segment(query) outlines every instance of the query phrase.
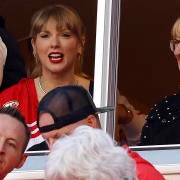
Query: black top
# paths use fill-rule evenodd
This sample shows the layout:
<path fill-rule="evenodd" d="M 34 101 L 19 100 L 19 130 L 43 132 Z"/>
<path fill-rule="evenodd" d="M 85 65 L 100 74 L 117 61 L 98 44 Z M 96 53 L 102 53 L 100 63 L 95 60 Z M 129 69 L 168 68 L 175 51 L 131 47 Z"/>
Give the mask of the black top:
<path fill-rule="evenodd" d="M 93 97 L 94 85 L 94 81 L 90 80 L 90 82 L 89 91 L 92 97 Z"/>
<path fill-rule="evenodd" d="M 169 96 L 168 96 L 163 99 L 158 103 L 156 104 L 147 117 L 147 121 L 143 127 L 141 136 L 140 145 L 153 145 L 174 144 L 180 144 L 180 135 L 179 131 L 180 127 L 180 94 L 174 94 Z"/>

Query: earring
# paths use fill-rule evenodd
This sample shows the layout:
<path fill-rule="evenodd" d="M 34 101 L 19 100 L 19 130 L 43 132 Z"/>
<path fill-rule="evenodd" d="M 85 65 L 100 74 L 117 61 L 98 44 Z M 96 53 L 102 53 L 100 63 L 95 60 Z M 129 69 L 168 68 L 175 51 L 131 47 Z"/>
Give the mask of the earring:
<path fill-rule="evenodd" d="M 35 50 L 33 48 L 33 54 L 36 64 L 40 63 L 39 62 L 37 55 Z"/>

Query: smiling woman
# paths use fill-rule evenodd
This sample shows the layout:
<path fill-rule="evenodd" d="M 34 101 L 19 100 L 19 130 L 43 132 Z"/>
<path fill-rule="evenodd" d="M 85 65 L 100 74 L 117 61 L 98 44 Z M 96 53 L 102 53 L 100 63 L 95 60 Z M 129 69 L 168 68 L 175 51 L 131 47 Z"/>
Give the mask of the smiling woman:
<path fill-rule="evenodd" d="M 144 126 L 142 130 L 141 141 L 140 145 L 150 145 L 171 144 L 180 144 L 179 127 L 180 127 L 179 122 L 180 124 L 179 116 L 180 118 L 180 93 L 175 93 L 177 94 L 170 95 L 166 97 L 156 104 L 149 114 L 147 118 L 147 122 Z M 172 27 L 171 33 L 172 39 L 170 42 L 170 47 L 177 61 L 178 67 L 180 71 L 180 48 L 179 44 L 180 32 L 180 18 L 178 18 Z"/>

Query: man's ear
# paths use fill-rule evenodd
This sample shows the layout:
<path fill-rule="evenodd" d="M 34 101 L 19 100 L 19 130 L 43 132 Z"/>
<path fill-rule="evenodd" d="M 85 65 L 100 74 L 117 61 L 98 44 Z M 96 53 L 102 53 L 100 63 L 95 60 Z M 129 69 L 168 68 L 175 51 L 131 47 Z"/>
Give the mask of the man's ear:
<path fill-rule="evenodd" d="M 97 120 L 96 116 L 92 115 L 90 115 L 86 118 L 87 122 L 86 120 L 87 124 L 88 125 L 93 128 L 98 128 Z"/>
<path fill-rule="evenodd" d="M 22 167 L 24 164 L 28 155 L 25 153 L 23 153 L 19 162 L 16 167 L 17 169 Z"/>

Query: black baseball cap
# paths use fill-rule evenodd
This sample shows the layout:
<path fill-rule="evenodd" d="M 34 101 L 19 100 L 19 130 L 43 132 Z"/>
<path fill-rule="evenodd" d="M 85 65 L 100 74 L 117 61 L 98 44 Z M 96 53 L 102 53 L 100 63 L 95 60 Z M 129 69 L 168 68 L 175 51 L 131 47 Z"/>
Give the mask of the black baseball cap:
<path fill-rule="evenodd" d="M 58 87 L 47 93 L 42 99 L 39 104 L 38 111 L 38 115 L 37 124 L 39 128 L 40 132 L 48 132 L 55 129 L 59 129 L 70 124 L 77 122 L 87 117 L 88 115 L 102 113 L 114 110 L 114 107 L 111 106 L 98 108 L 96 107 L 90 94 L 86 89 L 81 86 L 77 85 L 66 85 L 68 86 L 64 86 Z M 51 114 L 54 120 L 54 124 L 49 125 L 41 127 L 39 127 L 39 115 L 44 112 L 47 112 Z"/>

